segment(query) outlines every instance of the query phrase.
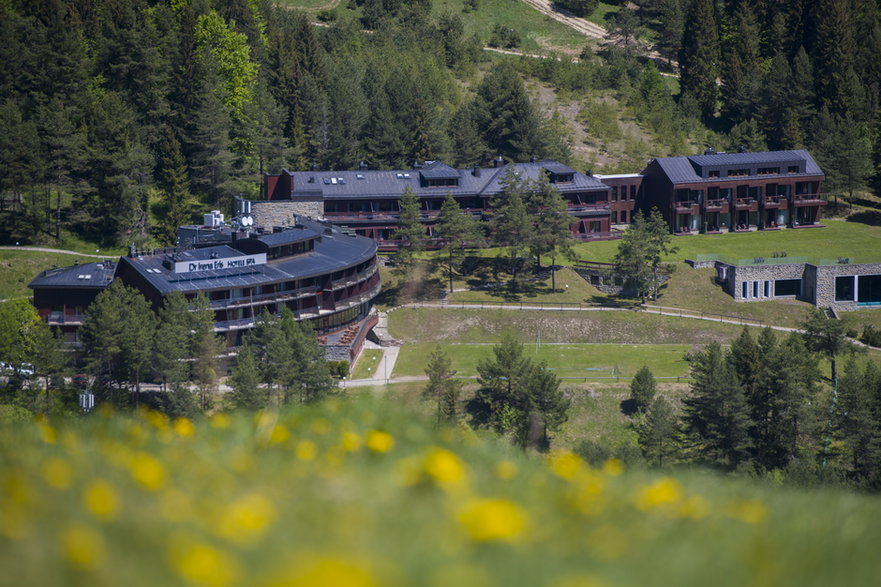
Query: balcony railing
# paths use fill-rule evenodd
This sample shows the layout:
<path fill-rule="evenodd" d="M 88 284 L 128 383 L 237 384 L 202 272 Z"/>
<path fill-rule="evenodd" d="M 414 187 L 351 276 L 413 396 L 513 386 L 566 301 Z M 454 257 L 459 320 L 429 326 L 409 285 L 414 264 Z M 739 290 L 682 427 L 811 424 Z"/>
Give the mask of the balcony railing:
<path fill-rule="evenodd" d="M 757 204 L 757 199 L 750 197 L 744 198 L 735 198 L 735 207 L 747 207 Z"/>
<path fill-rule="evenodd" d="M 709 199 L 705 201 L 705 207 L 708 209 L 720 209 L 727 205 L 728 201 L 727 199 Z"/>
<path fill-rule="evenodd" d="M 675 201 L 671 203 L 671 208 L 677 209 L 678 208 L 691 208 L 697 205 L 697 200 L 685 200 L 683 201 Z"/>
<path fill-rule="evenodd" d="M 47 319 L 48 324 L 52 325 L 75 324 L 81 324 L 85 318 L 85 314 L 57 311 L 53 311 L 48 314 Z"/>
<path fill-rule="evenodd" d="M 797 194 L 793 196 L 793 202 L 800 203 L 825 203 L 825 200 L 817 193 L 810 194 Z"/>
<path fill-rule="evenodd" d="M 377 265 L 374 264 L 358 273 L 352 276 L 344 277 L 331 282 L 331 289 L 337 289 L 354 285 L 371 277 L 377 270 Z"/>
<path fill-rule="evenodd" d="M 234 298 L 219 299 L 210 301 L 211 308 L 217 310 L 232 307 L 249 305 L 267 300 L 280 301 L 287 301 L 308 295 L 317 293 L 317 285 L 315 285 L 295 289 L 277 292 L 265 293 L 249 296 L 245 296 Z"/>
<path fill-rule="evenodd" d="M 766 196 L 764 199 L 764 205 L 773 205 L 786 204 L 788 199 L 784 196 L 781 196 Z"/>

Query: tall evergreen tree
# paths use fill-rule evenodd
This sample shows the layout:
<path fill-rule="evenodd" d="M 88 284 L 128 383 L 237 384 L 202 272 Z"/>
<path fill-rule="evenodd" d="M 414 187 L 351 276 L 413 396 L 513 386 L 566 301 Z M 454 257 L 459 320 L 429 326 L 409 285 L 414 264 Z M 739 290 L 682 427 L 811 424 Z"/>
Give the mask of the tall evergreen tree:
<path fill-rule="evenodd" d="M 527 196 L 527 208 L 533 228 L 529 241 L 529 247 L 536 261 L 536 266 L 540 268 L 542 255 L 551 256 L 552 291 L 556 291 L 555 278 L 555 261 L 558 254 L 569 258 L 573 256 L 573 244 L 570 227 L 574 219 L 569 215 L 567 202 L 556 188 L 549 183 L 548 178 L 545 176 L 536 181 L 529 182 Z"/>
<path fill-rule="evenodd" d="M 679 55 L 681 95 L 689 95 L 696 103 L 705 119 L 712 117 L 716 110 L 716 103 L 719 93 L 717 83 L 721 70 L 721 54 L 719 32 L 713 0 L 693 0 L 686 21 L 691 25 L 686 27 Z"/>
<path fill-rule="evenodd" d="M 651 405 L 656 393 L 656 381 L 650 369 L 644 365 L 636 373 L 631 383 L 630 390 L 630 399 L 633 403 L 637 412 L 644 413 L 648 410 Z"/>
<path fill-rule="evenodd" d="M 644 416 L 637 423 L 638 442 L 645 458 L 659 466 L 661 466 L 676 454 L 677 450 L 678 419 L 670 403 L 662 396 L 656 396 L 649 405 Z"/>
<path fill-rule="evenodd" d="M 233 370 L 230 382 L 232 389 L 229 398 L 233 406 L 239 409 L 255 410 L 268 408 L 270 399 L 268 389 L 260 385 L 260 379 L 256 361 L 252 348 L 246 344 L 240 347 L 236 359 L 236 364 Z"/>
<path fill-rule="evenodd" d="M 186 163 L 182 154 L 178 140 L 172 127 L 167 125 L 163 127 L 159 148 L 160 158 L 156 169 L 157 175 L 157 185 L 162 191 L 164 203 L 164 216 L 160 221 L 160 240 L 167 246 L 173 246 L 177 244 L 177 230 L 179 226 L 186 224 L 190 216 L 191 195 L 189 189 L 189 181 Z"/>
<path fill-rule="evenodd" d="M 449 288 L 452 293 L 453 287 L 453 269 L 455 257 L 463 252 L 466 247 L 480 244 L 482 237 L 479 224 L 468 212 L 462 210 L 451 194 L 447 194 L 439 214 L 434 228 L 436 237 L 442 240 L 443 244 L 442 248 L 446 251 L 447 257 Z"/>
<path fill-rule="evenodd" d="M 403 271 L 408 272 L 414 260 L 414 255 L 425 249 L 426 239 L 426 233 L 425 228 L 421 221 L 419 199 L 413 189 L 408 185 L 404 189 L 399 202 L 399 214 L 398 227 L 393 234 L 393 238 L 401 241 L 397 256 Z"/>
<path fill-rule="evenodd" d="M 697 450 L 697 459 L 734 469 L 748 458 L 749 440 L 748 428 L 750 423 L 747 403 L 743 391 L 719 344 L 713 342 L 705 350 L 689 356 L 693 381 L 690 393 L 683 401 L 685 426 Z"/>
<path fill-rule="evenodd" d="M 516 283 L 521 253 L 528 248 L 532 235 L 532 223 L 527 206 L 528 189 L 529 181 L 519 176 L 517 170 L 512 166 L 508 166 L 505 170 L 501 183 L 503 190 L 489 200 L 492 211 L 489 226 L 491 237 L 494 244 L 505 249 L 509 258 L 509 270 L 512 276 L 512 286 L 516 288 Z"/>
<path fill-rule="evenodd" d="M 455 423 L 458 417 L 459 401 L 463 382 L 455 378 L 458 371 L 451 369 L 451 360 L 438 344 L 429 356 L 425 372 L 428 377 L 428 383 L 424 391 L 425 395 L 435 400 L 437 404 L 437 418 L 438 424 L 444 423 Z"/>

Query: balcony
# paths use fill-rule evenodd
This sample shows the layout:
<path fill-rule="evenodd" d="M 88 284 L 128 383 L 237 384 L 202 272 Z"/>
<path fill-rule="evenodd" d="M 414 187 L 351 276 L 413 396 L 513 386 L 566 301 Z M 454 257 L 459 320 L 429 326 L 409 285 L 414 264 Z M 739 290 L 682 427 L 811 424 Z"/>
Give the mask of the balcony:
<path fill-rule="evenodd" d="M 698 205 L 698 202 L 695 200 L 683 200 L 681 201 L 675 201 L 671 203 L 671 208 L 678 213 L 688 214 L 693 213 L 694 207 Z"/>
<path fill-rule="evenodd" d="M 704 204 L 706 211 L 719 212 L 727 210 L 728 203 L 727 199 L 707 199 Z"/>
<path fill-rule="evenodd" d="M 351 286 L 370 278 L 377 270 L 377 265 L 374 264 L 353 276 L 345 277 L 331 282 L 331 289 L 333 290 Z"/>
<path fill-rule="evenodd" d="M 281 302 L 288 301 L 309 295 L 314 295 L 318 289 L 316 285 L 304 287 L 293 290 L 274 292 L 228 299 L 211 300 L 210 305 L 212 309 L 217 310 L 240 306 L 245 306 L 269 300 Z"/>
<path fill-rule="evenodd" d="M 797 207 L 801 206 L 820 205 L 825 205 L 825 201 L 817 192 L 812 194 L 797 194 L 792 198 L 793 205 Z"/>
<path fill-rule="evenodd" d="M 740 211 L 758 211 L 758 202 L 755 198 L 747 197 L 745 198 L 736 198 L 734 201 L 734 209 Z"/>
<path fill-rule="evenodd" d="M 85 319 L 85 315 L 74 312 L 64 311 L 66 312 L 58 311 L 51 311 L 47 317 L 47 323 L 54 326 L 65 325 L 81 325 Z"/>
<path fill-rule="evenodd" d="M 569 204 L 567 209 L 568 213 L 574 216 L 584 216 L 605 215 L 609 213 L 610 209 L 610 205 L 608 201 L 604 201 L 600 202 L 590 203 Z"/>
<path fill-rule="evenodd" d="M 763 200 L 763 207 L 766 209 L 775 209 L 784 208 L 788 207 L 788 199 L 784 196 L 766 196 Z"/>

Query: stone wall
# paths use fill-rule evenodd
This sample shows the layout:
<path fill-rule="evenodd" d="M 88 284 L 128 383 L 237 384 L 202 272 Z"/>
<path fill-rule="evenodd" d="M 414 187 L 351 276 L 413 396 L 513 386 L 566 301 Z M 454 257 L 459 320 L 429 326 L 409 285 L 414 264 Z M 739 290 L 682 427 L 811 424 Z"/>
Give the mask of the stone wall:
<path fill-rule="evenodd" d="M 852 301 L 848 302 L 835 301 L 835 277 L 846 276 L 875 275 L 881 274 L 881 264 L 875 263 L 873 264 L 845 264 L 822 266 L 816 267 L 816 305 L 820 307 L 832 306 L 840 310 L 857 310 L 857 303 Z"/>
<path fill-rule="evenodd" d="M 269 229 L 275 226 L 291 226 L 295 224 L 294 215 L 315 218 L 320 218 L 324 216 L 323 201 L 319 198 L 314 200 L 253 201 L 251 210 L 255 225 Z"/>
<path fill-rule="evenodd" d="M 744 301 L 758 299 L 768 299 L 776 297 L 775 286 L 775 280 L 802 279 L 803 283 L 801 300 L 812 301 L 813 294 L 805 277 L 806 264 L 802 263 L 786 264 L 754 265 L 742 266 L 728 266 L 726 285 L 726 290 L 738 301 Z M 759 281 L 759 297 L 754 297 L 752 282 Z M 743 282 L 749 282 L 748 296 L 744 299 L 742 286 Z M 769 295 L 765 296 L 764 281 L 771 281 Z"/>

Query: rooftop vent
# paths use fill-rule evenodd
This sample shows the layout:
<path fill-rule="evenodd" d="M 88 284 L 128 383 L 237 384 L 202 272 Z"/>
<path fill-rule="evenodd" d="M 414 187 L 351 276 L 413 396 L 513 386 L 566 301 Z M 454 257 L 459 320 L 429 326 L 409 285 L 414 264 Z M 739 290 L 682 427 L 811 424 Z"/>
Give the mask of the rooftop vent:
<path fill-rule="evenodd" d="M 711 155 L 716 154 L 713 148 L 711 147 L 707 147 L 704 152 L 704 155 Z"/>
<path fill-rule="evenodd" d="M 357 174 L 356 175 L 356 179 L 363 180 L 365 176 L 363 174 L 359 173 Z"/>

